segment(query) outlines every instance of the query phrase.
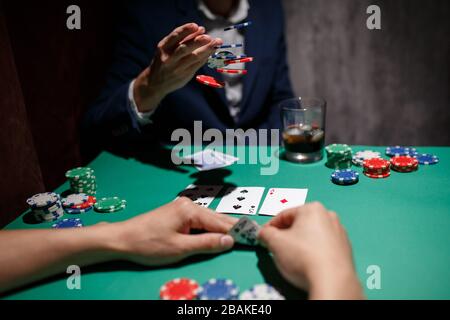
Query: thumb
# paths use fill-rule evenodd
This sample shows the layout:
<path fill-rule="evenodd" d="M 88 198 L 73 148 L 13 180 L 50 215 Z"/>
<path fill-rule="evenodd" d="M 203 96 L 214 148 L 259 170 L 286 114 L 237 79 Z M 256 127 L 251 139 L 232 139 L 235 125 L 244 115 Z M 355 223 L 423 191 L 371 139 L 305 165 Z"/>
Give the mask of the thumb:
<path fill-rule="evenodd" d="M 260 243 L 271 251 L 273 251 L 272 249 L 278 245 L 281 239 L 281 230 L 273 226 L 269 225 L 265 225 L 259 232 L 258 235 L 258 239 Z"/>
<path fill-rule="evenodd" d="M 219 233 L 202 233 L 204 234 L 190 235 L 183 235 L 181 240 L 183 243 L 188 255 L 210 253 L 217 253 L 222 252 L 228 250 L 232 248 L 234 244 L 234 239 L 230 235 Z"/>

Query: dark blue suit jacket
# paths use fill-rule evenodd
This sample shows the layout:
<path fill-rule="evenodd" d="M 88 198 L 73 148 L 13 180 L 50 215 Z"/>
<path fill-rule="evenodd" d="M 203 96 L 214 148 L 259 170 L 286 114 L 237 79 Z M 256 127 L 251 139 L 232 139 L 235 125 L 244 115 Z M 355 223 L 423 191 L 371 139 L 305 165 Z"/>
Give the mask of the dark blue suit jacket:
<path fill-rule="evenodd" d="M 255 58 L 252 63 L 247 63 L 248 74 L 243 77 L 243 94 L 240 117 L 236 124 L 228 112 L 224 90 L 211 88 L 198 83 L 193 79 L 184 87 L 168 95 L 152 116 L 151 135 L 157 135 L 161 140 L 169 141 L 171 132 L 177 128 L 185 128 L 191 131 L 195 120 L 203 121 L 203 129 L 216 128 L 222 131 L 228 128 L 280 128 L 280 116 L 277 106 L 281 100 L 293 97 L 286 57 L 286 46 L 284 32 L 284 13 L 279 0 L 249 0 L 250 8 L 248 19 L 254 23 L 245 30 L 245 47 L 246 54 Z M 89 108 L 84 121 L 85 129 L 93 129 L 105 136 L 119 136 L 123 137 L 141 135 L 149 130 L 140 128 L 127 103 L 128 85 L 139 73 L 148 66 L 153 56 L 158 42 L 176 27 L 189 22 L 204 25 L 195 0 L 165 0 L 163 1 L 128 1 L 118 9 L 119 20 L 117 26 L 117 41 L 112 65 L 106 79 L 106 85 L 96 102 Z M 198 73 L 221 78 L 220 74 L 204 65 Z"/>

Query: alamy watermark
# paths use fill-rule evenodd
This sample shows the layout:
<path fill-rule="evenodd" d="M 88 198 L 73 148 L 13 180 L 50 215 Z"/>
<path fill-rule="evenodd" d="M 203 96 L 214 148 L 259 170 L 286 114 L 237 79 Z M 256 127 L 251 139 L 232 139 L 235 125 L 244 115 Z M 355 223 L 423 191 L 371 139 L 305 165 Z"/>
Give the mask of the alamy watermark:
<path fill-rule="evenodd" d="M 81 290 L 81 270 L 79 266 L 77 265 L 71 265 L 67 267 L 66 272 L 66 273 L 71 275 L 66 279 L 66 285 L 69 290 Z"/>
<path fill-rule="evenodd" d="M 171 158 L 172 162 L 176 165 L 187 164 L 191 164 L 190 160 L 182 157 L 202 150 L 204 144 L 209 142 L 204 149 L 210 149 L 232 155 L 239 157 L 238 164 L 257 164 L 261 165 L 260 171 L 261 175 L 273 175 L 277 173 L 279 169 L 279 156 L 277 155 L 280 138 L 280 131 L 277 129 L 248 129 L 244 131 L 243 129 L 227 129 L 223 132 L 217 129 L 211 128 L 203 131 L 202 121 L 194 121 L 194 126 L 193 135 L 186 129 L 181 128 L 174 130 L 171 136 L 171 141 L 179 143 L 172 149 Z M 244 145 L 254 146 L 259 145 L 259 148 L 235 148 Z"/>

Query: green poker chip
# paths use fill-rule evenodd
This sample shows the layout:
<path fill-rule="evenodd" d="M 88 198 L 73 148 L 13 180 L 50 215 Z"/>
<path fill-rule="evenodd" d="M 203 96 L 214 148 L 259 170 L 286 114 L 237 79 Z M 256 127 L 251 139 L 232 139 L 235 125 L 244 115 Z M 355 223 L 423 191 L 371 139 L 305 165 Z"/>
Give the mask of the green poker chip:
<path fill-rule="evenodd" d="M 103 198 L 97 199 L 97 201 L 94 206 L 95 211 L 104 213 L 120 211 L 120 210 L 125 209 L 126 205 L 126 200 L 123 200 L 118 197 L 105 197 Z"/>
<path fill-rule="evenodd" d="M 84 177 L 90 177 L 94 172 L 91 168 L 85 167 L 78 167 L 67 171 L 65 175 L 68 178 L 77 180 Z"/>

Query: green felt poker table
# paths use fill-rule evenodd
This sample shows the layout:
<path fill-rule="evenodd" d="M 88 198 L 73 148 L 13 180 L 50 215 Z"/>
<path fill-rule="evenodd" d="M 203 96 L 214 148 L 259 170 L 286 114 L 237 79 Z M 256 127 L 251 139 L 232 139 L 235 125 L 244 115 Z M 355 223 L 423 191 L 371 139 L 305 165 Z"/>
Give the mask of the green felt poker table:
<path fill-rule="evenodd" d="M 85 225 L 90 225 L 103 221 L 121 221 L 151 210 L 171 201 L 189 184 L 204 184 L 266 187 L 264 197 L 269 187 L 308 188 L 307 202 L 320 201 L 328 208 L 337 212 L 351 239 L 358 276 L 369 299 L 450 299 L 450 147 L 420 147 L 420 152 L 436 154 L 441 160 L 437 165 L 421 165 L 418 171 L 410 173 L 393 172 L 388 179 L 371 179 L 361 175 L 359 183 L 351 186 L 339 186 L 330 182 L 331 170 L 324 166 L 325 160 L 312 164 L 295 164 L 280 159 L 278 172 L 273 175 L 261 175 L 261 164 L 234 164 L 228 167 L 208 172 L 198 172 L 195 168 L 187 166 L 173 167 L 167 152 L 127 158 L 107 152 L 101 153 L 89 166 L 95 170 L 98 186 L 98 197 L 116 195 L 127 199 L 127 208 L 120 212 L 105 214 L 92 211 L 80 215 Z M 276 286 L 289 298 L 304 298 L 305 294 L 292 288 L 278 273 L 269 254 L 263 249 L 238 247 L 233 250 L 219 255 L 194 257 L 173 266 L 161 268 L 143 267 L 124 262 L 112 262 L 81 269 L 81 290 L 68 290 L 66 284 L 67 275 L 57 276 L 10 293 L 4 298 L 12 299 L 159 299 L 159 287 L 167 281 L 177 277 L 190 277 L 201 283 L 211 278 L 231 278 L 242 290 L 258 283 L 267 282 Z M 52 223 L 28 224 L 25 213 L 9 225 L 5 229 L 21 229 L 50 228 Z M 381 283 L 380 289 L 369 289 L 366 284 L 374 265 L 379 267 Z M 353 146 L 354 151 L 369 149 L 384 152 L 384 148 L 376 147 Z M 261 225 L 271 218 L 266 216 L 253 216 Z M 55 191 L 61 193 L 69 188 L 66 182 Z M 268 150 L 272 157 L 278 157 L 278 149 Z M 215 199 L 209 207 L 215 209 L 220 199 Z M 252 151 L 252 147 L 240 151 Z"/>

